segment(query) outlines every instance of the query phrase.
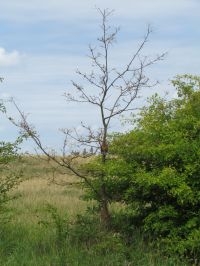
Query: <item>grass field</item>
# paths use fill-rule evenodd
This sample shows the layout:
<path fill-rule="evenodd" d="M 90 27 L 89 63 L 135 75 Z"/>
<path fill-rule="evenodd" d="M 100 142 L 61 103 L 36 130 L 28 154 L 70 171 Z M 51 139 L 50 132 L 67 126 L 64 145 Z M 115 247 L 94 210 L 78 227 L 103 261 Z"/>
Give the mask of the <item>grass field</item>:
<path fill-rule="evenodd" d="M 23 161 L 20 165 L 14 165 L 13 167 L 22 167 L 24 172 L 24 180 L 14 192 L 17 198 L 9 203 L 9 208 L 10 222 L 2 222 L 0 229 L 0 265 L 4 266 L 50 266 L 101 265 L 126 266 L 130 265 L 137 266 L 150 265 L 165 266 L 169 265 L 173 266 L 178 265 L 182 266 L 187 264 L 178 260 L 177 258 L 167 258 L 144 242 L 142 236 L 136 232 L 131 245 L 126 247 L 122 238 L 117 234 L 103 230 L 97 219 L 91 218 L 85 214 L 86 208 L 93 205 L 92 203 L 83 201 L 81 197 L 84 193 L 76 178 L 69 173 L 64 176 L 60 173 L 56 173 L 57 181 L 68 182 L 65 186 L 61 185 L 56 185 L 52 183 L 52 167 L 45 161 L 27 157 Z"/>

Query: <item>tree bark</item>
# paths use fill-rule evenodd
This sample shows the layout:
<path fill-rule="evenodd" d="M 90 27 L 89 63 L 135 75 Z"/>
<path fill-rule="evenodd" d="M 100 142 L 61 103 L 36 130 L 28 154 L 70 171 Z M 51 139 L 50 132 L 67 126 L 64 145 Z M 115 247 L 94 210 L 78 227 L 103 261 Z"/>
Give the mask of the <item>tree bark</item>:
<path fill-rule="evenodd" d="M 101 201 L 100 204 L 100 218 L 103 225 L 107 228 L 110 226 L 111 216 L 109 211 L 108 200 L 105 199 Z"/>
<path fill-rule="evenodd" d="M 102 173 L 101 182 L 102 182 L 101 185 L 100 192 L 101 196 L 100 203 L 100 218 L 102 223 L 105 227 L 109 227 L 110 223 L 111 217 L 109 209 L 109 202 L 106 190 L 105 178 L 104 173 Z M 108 145 L 106 139 L 106 137 L 105 136 L 103 142 L 101 146 L 102 164 L 105 165 L 106 161 L 106 159 L 108 151 Z"/>

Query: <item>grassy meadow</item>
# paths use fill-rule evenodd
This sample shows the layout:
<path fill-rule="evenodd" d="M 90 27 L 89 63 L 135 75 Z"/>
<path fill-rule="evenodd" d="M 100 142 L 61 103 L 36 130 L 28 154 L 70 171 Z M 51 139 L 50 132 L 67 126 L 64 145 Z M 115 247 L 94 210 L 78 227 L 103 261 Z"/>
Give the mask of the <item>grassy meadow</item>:
<path fill-rule="evenodd" d="M 64 175 L 59 172 L 55 172 L 51 165 L 46 161 L 32 157 L 24 157 L 20 165 L 13 165 L 13 168 L 23 168 L 23 181 L 12 193 L 17 197 L 9 203 L 7 212 L 1 220 L 0 235 L 0 266 L 59 266 L 92 265 L 96 266 L 101 265 L 125 266 L 131 265 L 136 266 L 151 265 L 164 266 L 187 265 L 186 262 L 180 261 L 176 258 L 168 258 L 161 254 L 160 250 L 155 250 L 150 244 L 143 240 L 142 236 L 139 232 L 135 232 L 131 245 L 126 246 L 123 238 L 118 234 L 114 232 L 106 232 L 101 226 L 97 217 L 92 216 L 86 211 L 88 207 L 92 207 L 94 203 L 84 201 L 81 197 L 84 192 L 77 178 L 68 173 Z M 52 182 L 53 177 L 56 177 L 56 182 Z"/>

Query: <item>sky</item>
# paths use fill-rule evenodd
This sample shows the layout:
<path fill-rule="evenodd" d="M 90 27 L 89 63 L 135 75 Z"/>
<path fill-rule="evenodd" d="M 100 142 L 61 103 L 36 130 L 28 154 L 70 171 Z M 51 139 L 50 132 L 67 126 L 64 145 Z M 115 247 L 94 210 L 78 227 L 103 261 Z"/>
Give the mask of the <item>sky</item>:
<path fill-rule="evenodd" d="M 144 37 L 148 25 L 151 25 L 152 33 L 144 51 L 144 55 L 150 56 L 167 52 L 165 59 L 152 67 L 147 73 L 153 81 L 158 80 L 160 84 L 151 90 L 141 92 L 144 99 L 154 92 L 162 94 L 167 90 L 172 98 L 176 93 L 169 81 L 178 74 L 190 73 L 196 75 L 200 75 L 200 17 L 199 13 L 200 7 L 200 0 L 170 0 L 166 1 L 154 0 L 83 0 L 34 0 L 30 1 L 24 0 L 0 1 L 0 76 L 5 79 L 0 85 L 0 99 L 4 100 L 8 111 L 8 115 L 19 119 L 16 109 L 9 103 L 8 99 L 12 96 L 22 111 L 28 115 L 28 121 L 35 126 L 45 146 L 59 150 L 63 137 L 59 129 L 64 128 L 75 128 L 81 131 L 81 121 L 85 121 L 94 128 L 99 127 L 98 113 L 89 106 L 77 104 L 68 104 L 64 96 L 65 92 L 73 91 L 72 80 L 80 81 L 75 72 L 77 68 L 86 72 L 90 70 L 90 62 L 88 56 L 88 45 L 96 44 L 96 40 L 101 34 L 100 26 L 102 18 L 96 8 L 115 10 L 108 23 L 113 26 L 119 26 L 120 30 L 117 37 L 117 41 L 111 49 L 110 63 L 120 68 L 125 65 Z M 14 141 L 19 131 L 1 114 L 0 134 L 2 141 Z M 32 152 L 35 146 L 31 141 L 23 143 L 22 150 Z M 112 125 L 114 131 L 122 131 L 121 124 L 117 122 Z"/>

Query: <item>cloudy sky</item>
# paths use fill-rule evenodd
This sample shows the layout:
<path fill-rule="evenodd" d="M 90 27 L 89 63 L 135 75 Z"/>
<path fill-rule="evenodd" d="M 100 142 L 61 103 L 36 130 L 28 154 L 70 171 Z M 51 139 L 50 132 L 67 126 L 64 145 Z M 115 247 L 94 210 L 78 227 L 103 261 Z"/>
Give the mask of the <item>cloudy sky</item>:
<path fill-rule="evenodd" d="M 199 0 L 170 0 L 166 1 L 154 0 L 75 0 L 71 1 L 67 0 L 11 0 L 0 2 L 0 76 L 4 77 L 4 81 L 0 86 L 0 98 L 5 100 L 12 96 L 22 110 L 29 114 L 28 119 L 37 129 L 46 146 L 58 147 L 61 142 L 59 128 L 70 127 L 79 128 L 80 122 L 85 121 L 95 127 L 99 125 L 95 113 L 90 107 L 73 104 L 67 104 L 63 96 L 65 92 L 72 90 L 71 80 L 78 80 L 74 70 L 78 68 L 85 71 L 89 70 L 90 63 L 87 57 L 89 44 L 95 44 L 100 32 L 101 19 L 96 7 L 103 9 L 107 8 L 116 10 L 110 19 L 110 25 L 120 26 L 117 43 L 113 47 L 111 53 L 111 64 L 124 65 L 144 37 L 148 23 L 154 29 L 143 55 L 156 55 L 163 52 L 168 52 L 165 60 L 152 67 L 148 74 L 154 80 L 160 80 L 160 85 L 153 89 L 160 93 L 169 90 L 170 95 L 174 96 L 174 90 L 169 84 L 169 80 L 178 74 L 190 73 L 200 75 L 200 53 L 200 4 Z M 1 140 L 13 141 L 18 131 L 2 116 L 0 128 Z M 7 102 L 8 114 L 17 117 L 17 111 Z M 23 149 L 32 150 L 33 144 L 28 142 L 23 145 Z M 143 97 L 147 97 L 150 92 L 142 91 Z M 112 127 L 118 131 L 119 123 Z"/>

